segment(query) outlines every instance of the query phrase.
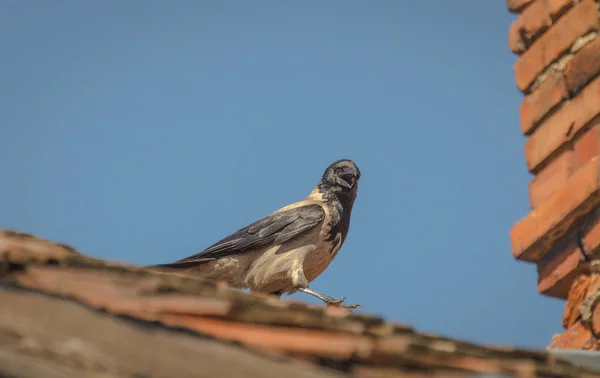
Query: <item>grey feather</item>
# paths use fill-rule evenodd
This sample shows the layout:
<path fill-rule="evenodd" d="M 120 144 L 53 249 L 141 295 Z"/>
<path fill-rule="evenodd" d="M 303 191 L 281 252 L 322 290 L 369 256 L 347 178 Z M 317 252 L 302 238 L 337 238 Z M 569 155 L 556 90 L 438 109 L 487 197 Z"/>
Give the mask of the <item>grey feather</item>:
<path fill-rule="evenodd" d="M 258 247 L 269 245 L 277 245 L 290 240 L 318 225 L 325 217 L 325 212 L 319 204 L 312 204 L 274 213 L 239 230 L 209 247 L 203 251 L 170 264 L 161 264 L 162 267 L 185 268 L 193 265 L 236 254 Z"/>

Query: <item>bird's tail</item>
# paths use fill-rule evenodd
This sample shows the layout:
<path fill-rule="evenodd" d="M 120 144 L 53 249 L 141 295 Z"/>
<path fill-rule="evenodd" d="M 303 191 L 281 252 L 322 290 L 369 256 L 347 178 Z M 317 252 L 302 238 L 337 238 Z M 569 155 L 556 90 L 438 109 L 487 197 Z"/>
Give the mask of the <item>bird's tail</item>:
<path fill-rule="evenodd" d="M 214 260 L 214 258 L 207 258 L 203 259 L 197 259 L 190 261 L 181 261 L 172 263 L 160 264 L 146 266 L 143 268 L 156 269 L 186 269 L 194 267 L 205 263 Z"/>
<path fill-rule="evenodd" d="M 153 265 L 143 266 L 143 268 L 148 268 L 152 269 L 155 268 L 168 268 L 170 264 L 155 264 L 157 265 Z"/>

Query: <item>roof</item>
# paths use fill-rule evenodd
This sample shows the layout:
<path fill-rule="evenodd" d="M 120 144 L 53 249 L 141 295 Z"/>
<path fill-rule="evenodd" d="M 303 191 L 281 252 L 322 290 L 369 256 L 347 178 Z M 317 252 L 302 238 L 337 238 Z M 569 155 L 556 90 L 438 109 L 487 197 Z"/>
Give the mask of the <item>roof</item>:
<path fill-rule="evenodd" d="M 0 377 L 62 377 L 66 376 L 89 377 L 113 376 L 134 377 L 280 377 L 428 377 L 432 376 L 455 377 L 600 377 L 600 370 L 596 372 L 563 360 L 546 351 L 486 346 L 415 331 L 411 326 L 386 321 L 379 317 L 351 313 L 343 308 L 312 306 L 229 289 L 225 284 L 178 273 L 165 273 L 93 258 L 82 254 L 70 247 L 22 233 L 0 229 L 0 315 Z"/>

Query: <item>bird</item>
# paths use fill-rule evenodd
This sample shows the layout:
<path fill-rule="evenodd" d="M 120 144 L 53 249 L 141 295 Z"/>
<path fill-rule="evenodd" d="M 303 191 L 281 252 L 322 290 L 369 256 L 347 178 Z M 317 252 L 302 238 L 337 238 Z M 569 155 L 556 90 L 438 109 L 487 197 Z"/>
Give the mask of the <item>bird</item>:
<path fill-rule="evenodd" d="M 360 304 L 344 304 L 346 297 L 335 299 L 312 289 L 309 284 L 325 271 L 336 256 L 348 235 L 352 210 L 356 197 L 361 173 L 357 165 L 351 159 L 340 159 L 328 165 L 317 184 L 304 199 L 280 208 L 261 219 L 244 227 L 224 238 L 200 252 L 171 263 L 152 265 L 152 268 L 177 270 L 227 282 L 230 287 L 269 294 L 280 298 L 282 294 L 290 295 L 297 292 L 301 292 L 314 296 L 329 305 L 339 306 L 349 309 L 358 308 Z"/>

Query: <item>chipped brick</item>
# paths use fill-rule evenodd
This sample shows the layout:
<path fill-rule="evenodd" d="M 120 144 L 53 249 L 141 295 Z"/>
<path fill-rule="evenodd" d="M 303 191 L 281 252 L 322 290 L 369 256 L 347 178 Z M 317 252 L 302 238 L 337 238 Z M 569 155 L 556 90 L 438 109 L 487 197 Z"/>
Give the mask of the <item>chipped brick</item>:
<path fill-rule="evenodd" d="M 535 127 L 542 120 L 564 100 L 568 98 L 568 92 L 562 74 L 558 73 L 554 73 L 541 84 L 540 87 L 525 97 L 521 105 L 520 110 L 521 129 L 523 134 L 528 135 L 532 133 Z"/>
<path fill-rule="evenodd" d="M 589 286 L 591 282 L 590 276 L 586 275 L 580 275 L 574 281 L 568 295 L 567 303 L 563 315 L 563 327 L 567 329 L 574 325 L 579 320 L 580 316 L 579 307 L 586 295 Z"/>
<path fill-rule="evenodd" d="M 553 20 L 557 20 L 560 17 L 569 9 L 576 3 L 572 0 L 548 0 L 548 6 L 550 14 Z"/>
<path fill-rule="evenodd" d="M 574 144 L 574 160 L 573 162 L 576 167 L 583 165 L 594 157 L 600 155 L 600 118 L 596 118 L 591 124 L 589 129 L 576 140 Z"/>
<path fill-rule="evenodd" d="M 568 62 L 564 72 L 566 85 L 571 96 L 575 95 L 577 93 L 595 77 L 600 73 L 600 38 L 596 36 L 596 38 L 579 50 L 569 62 Z"/>
<path fill-rule="evenodd" d="M 557 244 L 558 240 L 568 232 L 575 221 L 586 212 L 600 204 L 600 197 L 598 193 L 600 189 L 600 157 L 596 157 L 575 172 L 564 186 L 538 206 L 538 208 L 516 223 L 510 230 L 513 254 L 518 259 L 531 262 L 535 262 Z"/>
<path fill-rule="evenodd" d="M 533 0 L 506 0 L 506 2 L 507 6 L 510 11 L 515 13 L 522 12 L 529 4 L 533 2 Z"/>
<path fill-rule="evenodd" d="M 538 290 L 545 295 L 566 299 L 568 295 L 572 294 L 572 287 L 573 283 L 585 269 L 582 265 L 584 261 L 582 252 L 579 247 L 578 239 L 581 233 L 582 242 L 588 257 L 594 258 L 600 249 L 600 212 L 593 211 L 585 215 L 579 226 L 560 239 L 556 245 L 537 262 L 538 270 Z"/>
<path fill-rule="evenodd" d="M 600 277 L 597 273 L 590 276 L 590 282 L 586 290 L 585 295 L 579 306 L 580 319 L 581 323 L 587 327 L 590 327 L 596 335 L 596 330 L 600 330 L 600 318 L 596 314 L 596 310 L 600 301 Z"/>
<path fill-rule="evenodd" d="M 538 280 L 538 291 L 544 295 L 566 299 L 570 292 L 572 282 L 577 277 L 576 270 L 581 260 L 581 255 L 574 232 L 562 238 L 556 246 L 549 251 L 537 262 Z"/>
<path fill-rule="evenodd" d="M 527 7 L 517 19 L 512 22 L 509 29 L 509 48 L 515 53 L 521 53 L 527 49 L 536 38 L 549 28 L 552 23 L 549 6 L 546 0 L 537 0 Z"/>
<path fill-rule="evenodd" d="M 585 127 L 590 129 L 579 136 L 574 140 L 572 144 L 567 144 L 560 154 L 553 159 L 542 169 L 537 174 L 532 180 L 529 186 L 530 205 L 533 210 L 542 202 L 566 183 L 573 172 L 590 160 L 594 157 L 600 155 L 600 117 L 597 117 Z"/>
<path fill-rule="evenodd" d="M 517 87 L 523 92 L 527 92 L 539 74 L 553 62 L 557 60 L 563 53 L 567 52 L 576 39 L 592 31 L 600 29 L 600 22 L 597 5 L 594 0 L 583 0 L 559 18 L 555 24 L 542 35 L 519 57 L 514 66 L 515 75 Z"/>
<path fill-rule="evenodd" d="M 593 218 L 589 219 L 585 219 L 588 223 L 582 239 L 582 242 L 586 251 L 586 253 L 590 255 L 589 257 L 596 257 L 600 249 L 600 216 L 598 216 L 598 212 L 594 212 L 593 214 L 587 215 Z"/>
<path fill-rule="evenodd" d="M 593 330 L 595 335 L 600 335 L 600 307 L 596 301 L 592 310 L 593 312 L 591 322 L 591 326 Z"/>
<path fill-rule="evenodd" d="M 572 149 L 566 149 L 549 164 L 536 175 L 532 180 L 529 186 L 530 205 L 533 210 L 541 203 L 566 184 L 574 171 L 576 166 L 573 155 L 574 153 Z"/>
<path fill-rule="evenodd" d="M 593 336 L 590 328 L 584 325 L 580 322 L 577 322 L 561 334 L 553 338 L 550 348 L 567 349 L 588 349 L 593 343 Z"/>
<path fill-rule="evenodd" d="M 600 78 L 597 78 L 588 85 L 573 99 L 564 103 L 560 109 L 543 121 L 525 142 L 525 156 L 528 168 L 530 172 L 536 172 L 554 155 L 562 148 L 563 148 L 586 126 L 597 116 L 600 114 Z"/>

